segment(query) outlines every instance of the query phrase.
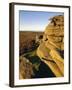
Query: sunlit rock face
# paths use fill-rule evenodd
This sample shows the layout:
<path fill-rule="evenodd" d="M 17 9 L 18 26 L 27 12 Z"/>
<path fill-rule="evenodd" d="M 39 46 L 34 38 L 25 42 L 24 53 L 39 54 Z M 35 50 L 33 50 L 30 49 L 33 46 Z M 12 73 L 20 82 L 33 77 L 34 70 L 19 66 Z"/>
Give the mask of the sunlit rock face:
<path fill-rule="evenodd" d="M 44 40 L 48 39 L 48 41 L 47 40 L 45 44 L 47 45 L 45 46 L 48 46 L 48 42 L 49 42 L 53 44 L 55 48 L 57 48 L 61 50 L 64 50 L 64 16 L 56 16 L 52 18 L 51 17 L 51 21 L 46 28 L 44 34 L 45 32 L 43 40 L 46 41 Z"/>
<path fill-rule="evenodd" d="M 64 76 L 64 16 L 62 15 L 58 15 L 60 16 L 55 16 L 50 19 L 51 22 L 49 23 L 45 29 L 42 42 L 40 44 L 37 50 L 37 54 L 41 59 L 42 61 L 48 65 L 54 74 L 58 77 Z"/>

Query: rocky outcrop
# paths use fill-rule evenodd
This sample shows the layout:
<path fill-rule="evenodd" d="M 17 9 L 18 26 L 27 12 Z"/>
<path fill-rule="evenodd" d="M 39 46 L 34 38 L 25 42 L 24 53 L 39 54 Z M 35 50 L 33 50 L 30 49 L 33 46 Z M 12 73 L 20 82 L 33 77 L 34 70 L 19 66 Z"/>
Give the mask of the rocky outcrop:
<path fill-rule="evenodd" d="M 39 46 L 37 50 L 37 54 L 43 62 L 47 64 L 55 75 L 55 76 L 60 77 L 64 75 L 64 60 L 62 56 L 61 55 L 61 51 L 64 51 L 64 16 L 60 15 L 59 16 L 55 16 L 50 19 L 51 21 L 46 28 L 44 33 L 42 41 Z"/>
<path fill-rule="evenodd" d="M 33 65 L 32 64 L 27 58 L 20 56 L 19 63 L 19 79 L 26 79 L 31 78 L 34 73 L 33 72 Z"/>
<path fill-rule="evenodd" d="M 64 50 L 64 16 L 55 16 L 55 17 L 51 18 L 51 21 L 46 28 L 44 33 L 44 40 L 47 38 L 48 39 L 48 42 L 52 42 L 55 47 L 61 50 Z M 56 23 L 54 24 L 54 23 Z M 47 42 L 46 43 L 47 43 Z M 46 45 L 47 45 L 47 44 Z"/>

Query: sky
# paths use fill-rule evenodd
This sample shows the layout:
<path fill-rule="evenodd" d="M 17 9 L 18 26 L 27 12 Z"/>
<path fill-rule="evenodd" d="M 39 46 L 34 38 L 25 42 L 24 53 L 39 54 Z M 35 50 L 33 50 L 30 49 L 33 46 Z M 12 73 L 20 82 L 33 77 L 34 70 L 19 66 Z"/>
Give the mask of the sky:
<path fill-rule="evenodd" d="M 35 11 L 28 11 L 20 10 L 19 13 L 19 21 L 20 25 L 19 28 L 20 26 L 20 31 L 44 31 L 46 26 L 48 25 L 49 21 L 50 18 L 57 15 L 63 15 L 63 13 L 59 12 L 49 12 Z"/>

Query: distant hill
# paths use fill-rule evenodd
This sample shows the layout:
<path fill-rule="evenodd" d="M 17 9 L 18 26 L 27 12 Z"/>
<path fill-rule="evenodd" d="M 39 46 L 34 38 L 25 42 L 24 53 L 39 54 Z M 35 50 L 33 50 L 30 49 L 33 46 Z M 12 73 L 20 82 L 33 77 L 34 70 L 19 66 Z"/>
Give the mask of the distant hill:
<path fill-rule="evenodd" d="M 43 32 L 37 32 L 23 31 L 19 31 L 19 46 L 20 44 L 19 49 L 20 55 L 29 50 L 33 49 L 34 45 L 36 48 L 37 43 L 36 42 L 36 36 L 39 37 L 43 35 Z"/>

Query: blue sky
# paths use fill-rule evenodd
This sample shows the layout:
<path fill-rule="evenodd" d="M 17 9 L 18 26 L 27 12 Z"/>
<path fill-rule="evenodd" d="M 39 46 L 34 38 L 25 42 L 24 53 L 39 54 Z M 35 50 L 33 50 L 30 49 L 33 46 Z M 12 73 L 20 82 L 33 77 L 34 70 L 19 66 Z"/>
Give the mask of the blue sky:
<path fill-rule="evenodd" d="M 24 31 L 22 30 L 27 31 L 34 31 L 32 30 L 39 31 L 44 31 L 45 28 L 48 24 L 50 18 L 57 15 L 63 15 L 63 13 L 59 12 L 49 12 L 35 11 L 27 11 L 21 10 L 19 11 L 19 15 L 20 19 L 19 17 L 20 23 L 20 30 Z"/>

